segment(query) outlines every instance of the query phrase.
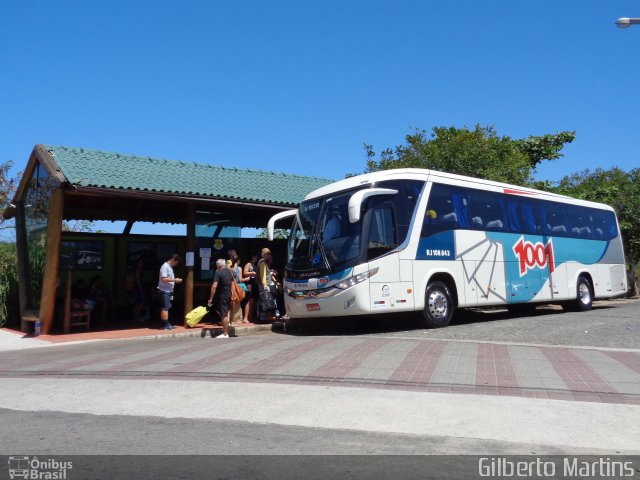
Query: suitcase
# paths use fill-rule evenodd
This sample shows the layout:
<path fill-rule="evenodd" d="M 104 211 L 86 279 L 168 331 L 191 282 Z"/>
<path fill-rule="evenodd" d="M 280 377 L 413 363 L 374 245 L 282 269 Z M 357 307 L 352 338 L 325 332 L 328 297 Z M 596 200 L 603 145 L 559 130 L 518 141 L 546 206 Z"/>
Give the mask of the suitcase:
<path fill-rule="evenodd" d="M 202 319 L 208 312 L 207 308 L 203 306 L 199 306 L 189 312 L 186 316 L 186 322 L 189 327 L 193 327 L 199 323 Z"/>

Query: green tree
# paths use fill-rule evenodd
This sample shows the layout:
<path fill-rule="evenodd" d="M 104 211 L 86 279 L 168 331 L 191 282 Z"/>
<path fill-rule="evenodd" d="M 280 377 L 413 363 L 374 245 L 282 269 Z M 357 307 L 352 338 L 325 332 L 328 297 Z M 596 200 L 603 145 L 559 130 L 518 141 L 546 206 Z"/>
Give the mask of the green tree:
<path fill-rule="evenodd" d="M 9 171 L 12 165 L 11 161 L 0 164 L 0 326 L 16 324 L 19 312 L 18 290 L 17 259 L 15 243 L 1 241 L 2 237 L 13 238 L 13 234 L 11 232 L 13 228 L 13 223 L 6 220 L 3 216 L 4 209 L 8 206 L 17 183 L 17 179 L 9 177 Z"/>
<path fill-rule="evenodd" d="M 598 169 L 594 171 L 586 170 L 563 178 L 552 191 L 587 200 L 609 204 L 615 208 L 621 229 L 628 268 L 629 285 L 631 294 L 637 295 L 638 291 L 636 276 L 640 260 L 640 167 L 627 172 L 617 167 L 608 170 Z"/>
<path fill-rule="evenodd" d="M 6 220 L 3 215 L 4 210 L 9 204 L 18 180 L 9 176 L 9 171 L 13 163 L 9 161 L 0 164 L 0 237 L 4 236 L 3 233 L 13 228 L 13 223 Z"/>
<path fill-rule="evenodd" d="M 15 179 L 9 177 L 9 170 L 12 165 L 11 161 L 0 164 L 0 207 L 4 208 L 8 204 L 10 195 L 12 194 L 15 184 Z"/>
<path fill-rule="evenodd" d="M 77 232 L 100 233 L 104 233 L 104 230 L 96 230 L 96 226 L 94 221 L 84 220 L 74 221 L 62 221 L 62 232 Z"/>
<path fill-rule="evenodd" d="M 273 238 L 276 239 L 287 239 L 289 235 L 290 230 L 286 229 L 274 229 L 274 234 Z M 268 235 L 267 234 L 267 229 L 265 228 L 260 231 L 256 236 L 256 238 L 262 238 L 266 239 Z"/>
<path fill-rule="evenodd" d="M 493 126 L 484 127 L 477 124 L 474 129 L 450 127 L 434 127 L 430 136 L 426 130 L 419 129 L 405 137 L 406 144 L 382 150 L 377 158 L 373 146 L 365 144 L 365 148 L 368 158 L 366 172 L 399 168 L 423 168 L 522 185 L 530 184 L 537 165 L 544 160 L 553 160 L 562 157 L 561 151 L 565 144 L 572 142 L 575 137 L 575 132 L 562 132 L 540 136 L 531 136 L 525 139 L 514 140 L 507 136 L 499 136 Z"/>
<path fill-rule="evenodd" d="M 17 265 L 17 257 L 14 243 L 0 242 L 0 326 L 18 326 L 19 313 L 18 282 Z"/>

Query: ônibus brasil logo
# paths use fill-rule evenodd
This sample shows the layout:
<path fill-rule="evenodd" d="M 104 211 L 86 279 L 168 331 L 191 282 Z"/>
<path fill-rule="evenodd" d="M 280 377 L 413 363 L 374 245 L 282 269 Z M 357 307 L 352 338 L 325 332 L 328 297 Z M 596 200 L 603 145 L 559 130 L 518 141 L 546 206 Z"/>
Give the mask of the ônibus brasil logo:
<path fill-rule="evenodd" d="M 550 238 L 545 246 L 540 242 L 533 243 L 529 241 L 525 241 L 522 235 L 513 247 L 514 252 L 519 261 L 519 271 L 520 277 L 524 276 L 529 269 L 540 268 L 545 268 L 548 263 L 550 273 L 554 272 L 555 266 L 554 259 L 553 244 Z"/>

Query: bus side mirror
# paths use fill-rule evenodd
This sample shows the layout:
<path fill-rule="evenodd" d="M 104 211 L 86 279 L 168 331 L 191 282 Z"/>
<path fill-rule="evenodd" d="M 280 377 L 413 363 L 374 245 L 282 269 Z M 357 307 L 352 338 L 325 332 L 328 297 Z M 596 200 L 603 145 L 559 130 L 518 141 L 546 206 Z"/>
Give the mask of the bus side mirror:
<path fill-rule="evenodd" d="M 348 204 L 349 223 L 355 223 L 360 220 L 361 208 L 362 204 L 370 197 L 380 195 L 393 195 L 398 193 L 398 191 L 393 189 L 379 188 L 372 188 L 370 189 L 360 190 L 354 193 L 351 197 Z"/>
<path fill-rule="evenodd" d="M 267 229 L 267 236 L 269 241 L 273 241 L 275 222 L 285 218 L 293 216 L 298 212 L 297 208 L 292 210 L 288 210 L 277 214 L 271 217 L 268 222 Z"/>

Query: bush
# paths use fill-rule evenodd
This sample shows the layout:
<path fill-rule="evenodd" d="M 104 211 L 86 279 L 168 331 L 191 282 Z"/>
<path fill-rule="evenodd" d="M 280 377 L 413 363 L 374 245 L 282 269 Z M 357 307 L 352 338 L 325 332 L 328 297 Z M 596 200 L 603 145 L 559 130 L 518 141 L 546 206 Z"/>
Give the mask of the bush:
<path fill-rule="evenodd" d="M 16 327 L 20 325 L 19 310 L 18 276 L 15 244 L 0 243 L 0 327 Z"/>

